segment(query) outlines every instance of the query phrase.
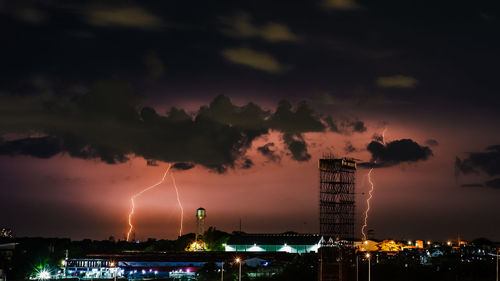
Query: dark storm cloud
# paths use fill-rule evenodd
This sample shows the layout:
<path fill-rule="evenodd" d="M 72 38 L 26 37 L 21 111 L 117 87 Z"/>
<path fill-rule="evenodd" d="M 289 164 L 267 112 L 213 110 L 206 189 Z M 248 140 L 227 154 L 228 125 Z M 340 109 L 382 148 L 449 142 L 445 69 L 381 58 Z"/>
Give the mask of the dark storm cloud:
<path fill-rule="evenodd" d="M 271 147 L 273 147 L 276 145 L 272 142 L 271 142 L 257 148 L 258 151 L 263 155 L 270 160 L 274 162 L 279 162 L 281 158 L 279 155 L 277 155 L 276 151 L 271 149 Z"/>
<path fill-rule="evenodd" d="M 311 158 L 311 156 L 307 151 L 307 144 L 303 138 L 302 134 L 296 133 L 297 134 L 290 133 L 286 133 L 283 135 L 283 139 L 285 143 L 288 147 L 292 155 L 292 159 L 296 160 L 300 162 L 307 161 Z"/>
<path fill-rule="evenodd" d="M 485 152 L 470 152 L 467 158 L 461 159 L 457 156 L 455 163 L 456 174 L 484 173 L 490 176 L 495 176 L 500 175 L 500 145 L 494 145 L 487 147 Z"/>
<path fill-rule="evenodd" d="M 397 140 L 386 143 L 385 145 L 377 141 L 373 141 L 367 146 L 367 150 L 372 154 L 372 158 L 370 162 L 360 163 L 360 166 L 377 168 L 380 167 L 387 167 L 397 165 L 406 162 L 415 162 L 427 160 L 431 156 L 433 155 L 432 150 L 428 147 L 419 145 L 418 143 L 410 139 L 400 139 L 402 140 Z"/>
<path fill-rule="evenodd" d="M 247 158 L 245 158 L 242 165 L 239 167 L 243 169 L 248 169 L 252 167 L 254 164 L 254 163 L 251 159 Z"/>
<path fill-rule="evenodd" d="M 382 143 L 384 140 L 382 135 L 380 134 L 375 133 L 372 137 L 372 140 L 378 142 Z"/>
<path fill-rule="evenodd" d="M 496 189 L 500 189 L 500 178 L 496 178 L 491 180 L 490 180 L 483 183 L 464 184 L 461 185 L 461 187 L 467 187 L 465 188 L 474 187 L 486 187 Z"/>
<path fill-rule="evenodd" d="M 19 139 L 17 140 L 0 142 L 0 155 L 7 155 L 11 156 L 18 155 L 27 155 L 39 158 L 49 158 L 61 152 L 60 142 L 57 138 L 53 137 L 34 137 L 32 138 Z"/>
<path fill-rule="evenodd" d="M 181 170 L 188 170 L 194 168 L 195 164 L 191 163 L 186 163 L 180 162 L 172 165 L 173 170 L 174 169 Z"/>
<path fill-rule="evenodd" d="M 325 121 L 303 101 L 294 107 L 287 101 L 281 101 L 274 112 L 268 111 L 253 103 L 240 106 L 234 105 L 227 96 L 218 96 L 209 105 L 201 107 L 190 115 L 183 110 L 173 107 L 164 115 L 160 115 L 153 108 L 140 106 L 141 96 L 119 81 L 112 80 L 98 83 L 85 94 L 70 99 L 50 97 L 45 98 L 1 96 L 2 106 L 0 113 L 3 117 L 0 121 L 1 135 L 8 133 L 26 134 L 33 131 L 48 137 L 22 139 L 2 143 L 0 147 L 2 155 L 31 155 L 35 157 L 48 158 L 60 152 L 68 154 L 72 157 L 87 159 L 97 159 L 110 164 L 125 162 L 133 155 L 147 159 L 147 163 L 153 165 L 158 161 L 175 162 L 174 168 L 187 169 L 196 163 L 218 172 L 224 172 L 229 168 L 249 168 L 253 166 L 253 161 L 244 155 L 255 139 L 266 134 L 273 130 L 283 133 L 283 140 L 293 159 L 306 162 L 311 157 L 307 151 L 307 144 L 301 134 L 309 132 L 326 132 Z"/>
<path fill-rule="evenodd" d="M 361 133 L 366 131 L 366 127 L 364 123 L 364 122 L 355 119 L 355 120 L 348 119 L 338 120 L 334 120 L 329 117 L 325 118 L 325 120 L 328 124 L 329 128 L 332 132 L 336 132 L 345 134 L 349 134 L 353 132 L 357 132 Z"/>
<path fill-rule="evenodd" d="M 486 148 L 485 152 L 470 152 L 466 158 L 462 159 L 456 156 L 455 165 L 455 174 L 457 177 L 461 174 L 485 174 L 491 177 L 494 177 L 500 175 L 500 145 L 493 145 Z M 496 189 L 500 189 L 500 178 L 494 178 L 484 182 L 482 186 Z"/>

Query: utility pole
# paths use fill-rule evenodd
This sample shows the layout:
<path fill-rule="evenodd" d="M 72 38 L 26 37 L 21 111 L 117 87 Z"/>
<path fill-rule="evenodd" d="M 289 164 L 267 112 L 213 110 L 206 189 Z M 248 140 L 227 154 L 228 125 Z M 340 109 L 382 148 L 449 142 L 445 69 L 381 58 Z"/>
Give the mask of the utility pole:
<path fill-rule="evenodd" d="M 241 281 L 241 269 L 242 259 L 238 257 L 238 258 L 235 259 L 235 262 L 238 263 L 239 263 L 239 270 L 238 281 Z"/>
<path fill-rule="evenodd" d="M 358 269 L 359 263 L 359 257 L 356 253 L 356 281 L 359 281 L 359 267 Z"/>
<path fill-rule="evenodd" d="M 224 262 L 222 262 L 221 267 L 221 281 L 223 281 L 224 277 Z"/>
<path fill-rule="evenodd" d="M 497 248 L 496 257 L 496 281 L 499 281 L 499 258 L 500 250 L 498 249 Z"/>
<path fill-rule="evenodd" d="M 370 253 L 366 254 L 366 256 L 368 260 L 368 281 L 371 281 L 371 269 L 370 254 L 368 254 Z"/>

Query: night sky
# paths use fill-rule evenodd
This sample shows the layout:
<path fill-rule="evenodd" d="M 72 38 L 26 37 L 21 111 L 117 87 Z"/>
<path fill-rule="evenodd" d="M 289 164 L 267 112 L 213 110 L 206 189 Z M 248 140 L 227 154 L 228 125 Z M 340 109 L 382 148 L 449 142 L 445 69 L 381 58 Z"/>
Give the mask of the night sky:
<path fill-rule="evenodd" d="M 201 206 L 207 209 L 207 224 L 229 232 L 239 229 L 240 218 L 243 232 L 319 232 L 319 174 L 316 161 L 326 152 L 358 159 L 356 234 L 358 238 L 368 190 L 367 171 L 372 167 L 375 190 L 368 226 L 378 238 L 437 239 L 486 237 L 500 241 L 500 85 L 498 81 L 500 60 L 500 9 L 493 1 L 370 1 L 352 0 L 282 1 L 0 1 L 1 42 L 0 63 L 0 226 L 12 228 L 16 236 L 34 236 L 106 239 L 111 235 L 123 239 L 127 231 L 130 196 L 159 181 L 169 165 L 179 187 L 185 214 L 184 232 L 194 231 L 194 211 Z M 137 198 L 134 219 L 137 239 L 177 237 L 180 212 L 170 177 L 165 183 Z"/>

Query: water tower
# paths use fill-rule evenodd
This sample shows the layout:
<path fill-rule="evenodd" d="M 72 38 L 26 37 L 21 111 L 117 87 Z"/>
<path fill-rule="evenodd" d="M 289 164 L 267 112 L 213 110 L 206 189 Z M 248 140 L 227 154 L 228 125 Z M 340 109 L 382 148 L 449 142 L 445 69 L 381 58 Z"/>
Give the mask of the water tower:
<path fill-rule="evenodd" d="M 205 209 L 200 207 L 200 208 L 197 209 L 196 214 L 196 236 L 195 240 L 198 241 L 201 236 L 203 236 L 205 229 L 205 225 L 206 211 Z"/>

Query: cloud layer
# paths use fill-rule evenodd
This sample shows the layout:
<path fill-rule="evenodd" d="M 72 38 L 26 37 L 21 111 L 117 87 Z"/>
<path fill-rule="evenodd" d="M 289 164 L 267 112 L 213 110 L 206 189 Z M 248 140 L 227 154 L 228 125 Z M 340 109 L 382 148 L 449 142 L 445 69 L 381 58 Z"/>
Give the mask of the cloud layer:
<path fill-rule="evenodd" d="M 375 168 L 380 167 L 387 167 L 397 165 L 406 162 L 415 162 L 428 160 L 427 159 L 434 154 L 429 147 L 420 145 L 416 142 L 410 139 L 401 139 L 386 143 L 385 146 L 382 142 L 374 141 L 368 144 L 367 149 L 372 155 L 372 158 L 370 162 L 360 163 L 360 166 L 365 167 L 371 167 Z"/>
<path fill-rule="evenodd" d="M 412 88 L 416 86 L 418 82 L 415 78 L 408 76 L 398 75 L 394 75 L 396 76 L 381 77 L 377 78 L 377 84 L 381 87 L 386 87 L 405 88 Z"/>
<path fill-rule="evenodd" d="M 233 48 L 229 49 L 222 50 L 222 55 L 228 60 L 234 63 L 243 65 L 270 73 L 278 73 L 284 71 L 283 67 L 274 57 L 269 54 L 265 52 L 261 52 L 248 48 Z"/>
<path fill-rule="evenodd" d="M 226 24 L 227 28 L 223 29 L 224 33 L 232 37 L 243 38 L 250 38 L 254 37 L 263 39 L 270 42 L 287 41 L 295 41 L 299 38 L 293 33 L 290 30 L 286 25 L 280 23 L 272 22 L 267 23 L 259 26 L 252 23 L 252 19 L 250 15 L 246 13 L 241 13 L 231 18 L 226 18 L 221 21 Z"/>
<path fill-rule="evenodd" d="M 305 162 L 311 158 L 303 134 L 310 132 L 324 132 L 330 129 L 325 119 L 334 120 L 328 116 L 320 116 L 303 101 L 294 106 L 289 101 L 281 101 L 274 112 L 265 110 L 253 103 L 240 106 L 234 105 L 227 96 L 217 96 L 208 106 L 202 106 L 195 112 L 188 114 L 184 110 L 173 107 L 164 115 L 158 114 L 153 108 L 140 106 L 141 96 L 135 93 L 122 83 L 114 80 L 97 83 L 88 93 L 71 99 L 49 98 L 45 100 L 30 97 L 16 98 L 8 96 L 0 97 L 4 106 L 0 110 L 1 119 L 0 124 L 3 129 L 0 134 L 37 135 L 39 136 L 0 141 L 0 155 L 28 155 L 40 158 L 49 158 L 60 153 L 66 153 L 73 157 L 87 159 L 97 159 L 110 164 L 125 162 L 131 155 L 141 157 L 148 160 L 148 164 L 155 165 L 157 161 L 176 163 L 173 167 L 180 170 L 189 169 L 198 164 L 218 172 L 224 172 L 229 168 L 249 168 L 254 164 L 246 155 L 254 140 L 274 130 L 283 133 L 282 140 L 292 159 Z M 279 156 L 275 155 L 268 145 L 257 150 L 274 161 L 279 161 Z"/>
<path fill-rule="evenodd" d="M 461 159 L 458 157 L 456 157 L 455 164 L 455 173 L 457 177 L 461 174 L 485 174 L 491 177 L 496 177 L 500 175 L 500 145 L 493 145 L 486 148 L 485 152 L 470 152 L 466 158 Z M 494 178 L 484 182 L 484 184 L 473 184 L 479 186 L 483 186 L 498 189 L 500 189 L 500 178 Z"/>

